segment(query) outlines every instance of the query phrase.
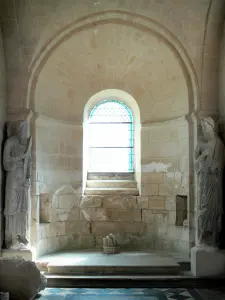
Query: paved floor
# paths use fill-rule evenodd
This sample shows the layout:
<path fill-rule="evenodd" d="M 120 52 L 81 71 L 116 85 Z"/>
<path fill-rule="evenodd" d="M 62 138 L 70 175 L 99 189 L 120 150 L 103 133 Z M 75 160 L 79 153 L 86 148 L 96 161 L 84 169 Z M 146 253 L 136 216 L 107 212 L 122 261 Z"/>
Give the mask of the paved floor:
<path fill-rule="evenodd" d="M 39 300 L 58 300 L 62 299 L 67 300 L 225 300 L 225 294 L 219 291 L 200 290 L 179 288 L 155 289 L 93 289 L 79 288 L 69 289 L 49 288 L 42 292 L 41 293 L 41 297 L 39 297 Z"/>

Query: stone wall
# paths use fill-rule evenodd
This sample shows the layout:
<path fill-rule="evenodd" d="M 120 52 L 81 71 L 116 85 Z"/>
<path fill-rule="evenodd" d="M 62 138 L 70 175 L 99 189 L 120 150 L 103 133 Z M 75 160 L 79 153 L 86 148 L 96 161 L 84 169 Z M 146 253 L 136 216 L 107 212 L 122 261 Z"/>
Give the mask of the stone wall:
<path fill-rule="evenodd" d="M 4 39 L 6 50 L 9 105 L 11 109 L 24 107 L 26 101 L 27 89 L 29 77 L 28 68 L 36 53 L 54 36 L 61 30 L 70 24 L 80 19 L 96 13 L 96 21 L 100 18 L 99 14 L 106 12 L 109 17 L 114 15 L 115 11 L 126 12 L 134 14 L 131 18 L 134 19 L 136 14 L 152 20 L 170 31 L 181 43 L 188 54 L 196 72 L 200 84 L 203 78 L 203 90 L 201 91 L 204 95 L 201 99 L 201 109 L 210 110 L 216 109 L 217 101 L 212 100 L 216 94 L 217 84 L 216 67 L 218 64 L 218 54 L 219 30 L 223 19 L 224 5 L 224 0 L 211 1 L 209 0 L 202 1 L 190 0 L 185 0 L 178 4 L 172 1 L 142 0 L 133 1 L 127 0 L 106 0 L 99 3 L 94 0 L 80 2 L 80 0 L 69 0 L 65 1 L 55 0 L 49 0 L 40 2 L 24 0 L 18 2 L 13 0 L 2 0 L 0 6 L 0 18 L 2 22 Z M 214 75 L 211 76 L 213 70 Z"/>
<path fill-rule="evenodd" d="M 83 141 L 82 139 L 83 135 L 83 130 L 81 125 L 73 126 L 75 125 L 68 124 L 55 120 L 50 120 L 39 116 L 35 123 L 36 139 L 36 147 L 35 152 L 36 162 L 34 166 L 36 169 L 36 177 L 39 184 L 39 191 L 42 193 L 50 193 L 52 194 L 65 185 L 72 185 L 76 189 L 80 188 L 82 184 L 82 169 L 83 159 L 82 161 Z"/>
<path fill-rule="evenodd" d="M 51 208 L 51 218 L 49 223 L 42 223 L 39 228 L 38 255 L 42 255 L 48 253 L 61 250 L 88 249 L 102 248 L 102 238 L 112 232 L 117 237 L 122 249 L 127 250 L 163 250 L 188 252 L 188 228 L 184 227 L 175 227 L 175 222 L 174 205 L 173 197 L 158 196 L 88 196 L 82 196 L 75 194 L 68 188 L 54 196 Z M 163 178 L 164 174 L 160 173 L 156 175 Z"/>
<path fill-rule="evenodd" d="M 183 0 L 179 5 L 173 1 L 119 0 L 91 1 L 69 0 L 23 1 L 3 0 L 0 5 L 0 18 L 2 26 L 5 51 L 8 100 L 8 110 L 16 113 L 19 109 L 30 108 L 34 113 L 35 119 L 39 114 L 53 121 L 33 120 L 34 150 L 33 184 L 32 227 L 39 223 L 39 203 L 46 193 L 51 201 L 51 223 L 41 224 L 37 229 L 32 228 L 34 243 L 39 242 L 43 252 L 73 246 L 76 232 L 80 227 L 63 225 L 64 221 L 56 218 L 58 209 L 66 209 L 65 216 L 70 214 L 67 207 L 59 207 L 58 197 L 81 197 L 82 177 L 82 126 L 84 105 L 94 94 L 104 89 L 114 88 L 126 91 L 134 97 L 140 109 L 141 125 L 141 165 L 142 171 L 141 196 L 128 202 L 134 204 L 131 214 L 119 213 L 123 199 L 117 201 L 118 216 L 123 216 L 123 221 L 114 220 L 116 216 L 111 207 L 105 207 L 105 198 L 100 206 L 85 208 L 86 214 L 80 211 L 77 222 L 87 222 L 83 218 L 89 214 L 95 219 L 89 228 L 90 233 L 86 231 L 80 235 L 86 239 L 76 238 L 79 247 L 99 246 L 101 239 L 100 227 L 109 226 L 119 226 L 120 222 L 125 222 L 132 232 L 125 233 L 124 241 L 131 246 L 137 243 L 147 246 L 146 237 L 151 248 L 172 247 L 179 249 L 187 248 L 187 229 L 174 226 L 176 195 L 183 195 L 188 197 L 188 206 L 192 200 L 188 196 L 188 179 L 193 174 L 189 174 L 188 159 L 190 155 L 188 151 L 190 142 L 187 138 L 187 124 L 177 119 L 195 111 L 205 111 L 208 115 L 218 111 L 217 90 L 217 82 L 219 38 L 224 9 L 224 0 L 210 1 Z M 73 189 L 66 194 L 60 194 L 65 186 Z M 46 49 L 50 48 L 53 39 L 55 43 L 51 51 L 45 56 Z M 135 236 L 138 229 L 144 239 L 130 237 Z M 76 217 L 81 207 L 76 203 Z M 54 229 L 58 223 L 61 228 L 59 232 Z M 58 236 L 63 236 L 63 242 L 59 242 Z M 63 38 L 61 42 L 56 41 L 62 34 Z M 123 226 L 116 230 L 122 233 Z M 175 120 L 168 124 L 163 121 Z M 101 219 L 105 213 L 107 219 Z M 136 228 L 132 227 L 135 219 Z"/>
<path fill-rule="evenodd" d="M 66 249 L 93 249 L 102 247 L 102 238 L 111 232 L 116 234 L 123 249 L 133 250 L 138 249 L 170 250 L 187 252 L 189 248 L 189 237 L 188 218 L 183 226 L 176 226 L 176 219 L 179 212 L 176 209 L 176 195 L 183 195 L 188 197 L 189 181 L 188 159 L 189 155 L 188 140 L 188 125 L 185 118 L 145 126 L 142 130 L 142 174 L 140 196 L 82 196 L 82 186 L 75 188 L 76 182 L 69 179 L 63 171 L 63 166 L 56 168 L 58 164 L 54 163 L 50 171 L 47 163 L 51 156 L 51 150 L 47 154 L 43 145 L 41 153 L 38 145 L 37 152 L 47 155 L 47 160 L 42 167 L 37 154 L 40 175 L 43 169 L 43 185 L 40 191 L 40 199 L 45 202 L 43 218 L 47 221 L 40 223 L 38 241 L 38 255 Z M 57 150 L 56 145 L 65 144 L 65 138 L 71 136 L 67 125 L 60 125 L 67 129 L 62 133 L 59 124 L 55 125 L 57 130 L 53 131 L 48 123 L 48 130 L 46 134 L 46 127 L 40 127 L 40 122 L 38 122 L 37 132 L 42 144 Z M 73 146 L 73 139 L 67 139 L 67 147 Z M 62 186 L 54 192 L 53 186 Z M 73 174 L 79 173 L 79 169 L 74 169 Z M 49 200 L 50 206 L 46 204 L 46 196 Z M 53 138 L 57 131 L 58 137 Z M 48 137 L 49 133 L 51 137 L 51 143 Z M 46 136 L 46 140 L 40 139 Z M 73 147 L 73 153 L 77 153 Z M 71 127 L 73 131 L 75 127 Z M 187 210 L 189 206 L 187 202 Z"/>
<path fill-rule="evenodd" d="M 6 119 L 6 89 L 5 68 L 5 58 L 3 42 L 2 35 L 1 26 L 0 29 L 0 153 L 2 153 L 2 145 L 4 137 L 4 127 Z M 0 162 L 0 250 L 1 248 L 3 236 L 2 233 L 2 211 L 4 198 L 3 189 L 4 185 L 4 180 L 2 168 L 2 159 Z"/>

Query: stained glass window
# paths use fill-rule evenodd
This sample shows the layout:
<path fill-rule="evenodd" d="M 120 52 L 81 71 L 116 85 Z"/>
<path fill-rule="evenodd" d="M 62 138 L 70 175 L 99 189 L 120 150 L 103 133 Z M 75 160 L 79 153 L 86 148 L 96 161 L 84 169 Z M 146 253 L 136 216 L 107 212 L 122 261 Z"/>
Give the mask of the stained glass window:
<path fill-rule="evenodd" d="M 91 112 L 89 118 L 89 133 L 88 137 L 89 149 L 89 172 L 133 172 L 134 141 L 133 134 L 133 116 L 131 110 L 123 102 L 115 100 L 105 100 L 96 105 Z"/>

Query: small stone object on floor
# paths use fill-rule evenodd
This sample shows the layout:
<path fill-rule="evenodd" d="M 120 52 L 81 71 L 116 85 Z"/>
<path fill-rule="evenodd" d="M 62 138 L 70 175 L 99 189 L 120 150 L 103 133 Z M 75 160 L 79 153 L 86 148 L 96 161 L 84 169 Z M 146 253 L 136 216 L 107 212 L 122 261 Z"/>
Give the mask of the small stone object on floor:
<path fill-rule="evenodd" d="M 115 254 L 119 252 L 119 245 L 115 237 L 111 232 L 109 235 L 104 238 L 103 239 L 103 249 L 105 254 Z"/>
<path fill-rule="evenodd" d="M 7 291 L 9 294 L 9 300 L 28 300 L 32 299 L 42 290 L 44 290 L 47 285 L 47 280 L 45 276 L 41 274 L 36 265 L 33 261 L 27 261 L 22 258 L 0 258 L 0 291 L 3 292 Z"/>
<path fill-rule="evenodd" d="M 0 292 L 0 300 L 9 300 L 10 298 L 9 297 L 9 293 L 7 292 Z"/>

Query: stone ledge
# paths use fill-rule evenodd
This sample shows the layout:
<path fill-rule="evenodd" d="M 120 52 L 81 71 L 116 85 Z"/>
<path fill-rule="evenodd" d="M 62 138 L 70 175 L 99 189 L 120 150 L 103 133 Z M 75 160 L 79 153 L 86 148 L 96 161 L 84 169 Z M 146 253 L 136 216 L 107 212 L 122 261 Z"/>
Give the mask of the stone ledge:
<path fill-rule="evenodd" d="M 1 257 L 4 258 L 11 258 L 20 257 L 26 260 L 32 260 L 32 252 L 29 250 L 16 250 L 6 249 L 2 249 L 1 252 Z"/>

